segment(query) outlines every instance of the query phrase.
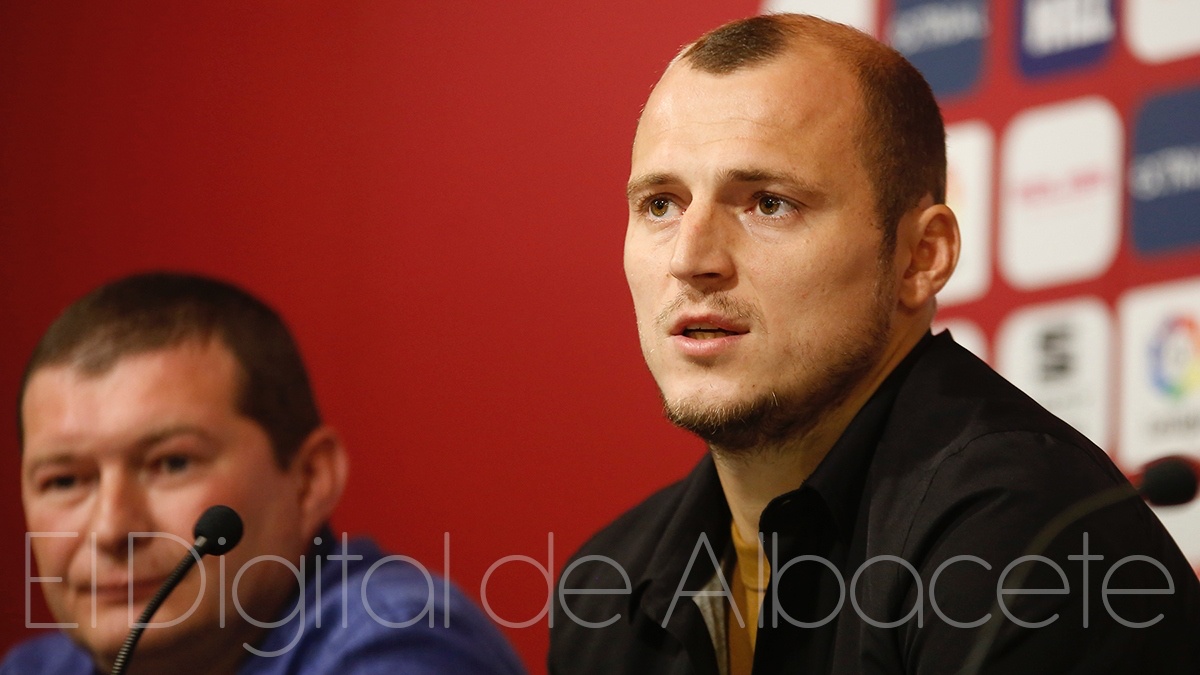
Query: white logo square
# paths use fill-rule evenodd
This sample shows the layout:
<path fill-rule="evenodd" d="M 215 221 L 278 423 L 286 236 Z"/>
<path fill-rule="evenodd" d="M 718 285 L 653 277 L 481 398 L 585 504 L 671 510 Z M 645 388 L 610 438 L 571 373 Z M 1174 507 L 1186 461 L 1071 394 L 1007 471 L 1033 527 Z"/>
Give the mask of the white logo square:
<path fill-rule="evenodd" d="M 1130 51 L 1140 59 L 1152 63 L 1159 63 L 1200 53 L 1200 3 L 1195 0 L 1128 0 L 1122 10 L 1124 31 Z"/>
<path fill-rule="evenodd" d="M 1108 269 L 1116 255 L 1120 241 L 1122 155 L 1124 132 L 1121 118 L 1113 105 L 1101 97 L 1088 97 L 1023 111 L 1012 121 L 1003 139 L 1000 196 L 1000 268 L 1012 285 L 1024 291 L 1099 277 Z"/>
<path fill-rule="evenodd" d="M 1074 427 L 1103 449 L 1110 451 L 1110 413 L 1112 390 L 1112 320 L 1104 302 L 1096 298 L 1079 298 L 1020 309 L 1006 318 L 997 333 L 996 350 L 998 371 L 1050 411 Z"/>
<path fill-rule="evenodd" d="M 1122 456 L 1139 465 L 1162 455 L 1188 451 L 1200 459 L 1200 278 L 1133 289 L 1120 298 L 1119 309 L 1122 345 L 1121 426 L 1120 446 Z"/>

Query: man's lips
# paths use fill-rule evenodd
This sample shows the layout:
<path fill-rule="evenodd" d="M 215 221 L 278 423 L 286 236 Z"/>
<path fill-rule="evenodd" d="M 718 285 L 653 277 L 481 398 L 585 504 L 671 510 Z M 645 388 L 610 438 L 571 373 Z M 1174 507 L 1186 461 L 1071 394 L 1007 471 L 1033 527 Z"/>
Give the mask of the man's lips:
<path fill-rule="evenodd" d="M 95 593 L 98 600 L 109 600 L 116 599 L 122 601 L 128 600 L 131 584 L 134 599 L 143 598 L 153 594 L 163 584 L 166 576 L 140 579 L 135 579 L 131 582 L 124 580 L 96 580 Z M 76 586 L 77 590 L 84 595 L 90 595 L 93 589 L 90 581 Z"/>
<path fill-rule="evenodd" d="M 748 328 L 738 320 L 715 314 L 682 315 L 673 323 L 670 334 L 693 340 L 708 340 L 743 335 L 749 332 Z"/>
<path fill-rule="evenodd" d="M 672 325 L 669 340 L 682 356 L 691 359 L 698 359 L 706 362 L 728 352 L 750 332 L 748 327 L 739 320 L 717 314 L 692 314 L 680 316 Z"/>

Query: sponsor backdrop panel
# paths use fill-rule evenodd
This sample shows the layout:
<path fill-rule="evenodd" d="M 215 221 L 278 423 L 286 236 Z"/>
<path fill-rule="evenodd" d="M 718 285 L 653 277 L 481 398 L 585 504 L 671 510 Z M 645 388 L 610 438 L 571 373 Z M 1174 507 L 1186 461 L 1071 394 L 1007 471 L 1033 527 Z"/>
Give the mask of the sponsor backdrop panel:
<path fill-rule="evenodd" d="M 1172 0 L 859 0 L 834 3 L 818 0 L 771 0 L 762 10 L 806 11 L 850 23 L 890 41 L 923 71 L 941 102 L 947 123 L 948 161 L 947 201 L 958 214 L 964 242 L 956 276 L 942 293 L 935 330 L 949 329 L 958 341 L 989 362 L 1046 407 L 1081 430 L 1132 475 L 1146 462 L 1170 453 L 1200 457 L 1200 2 Z M 1200 571 L 1200 506 L 1157 510 Z"/>
<path fill-rule="evenodd" d="M 476 599 L 488 568 L 508 555 L 537 559 L 551 575 L 589 534 L 656 488 L 684 474 L 704 449 L 660 419 L 657 394 L 641 360 L 621 267 L 629 145 L 638 111 L 656 77 L 678 46 L 720 22 L 773 9 L 821 12 L 890 40 L 924 70 L 941 98 L 950 130 L 950 200 L 963 217 L 962 274 L 946 292 L 938 322 L 1091 436 L 1129 472 L 1163 453 L 1200 454 L 1200 220 L 1200 3 L 1178 0 L 704 0 L 488 3 L 165 3 L 142 0 L 121 4 L 0 3 L 0 313 L 6 321 L 0 360 L 0 406 L 13 410 L 22 365 L 40 332 L 63 304 L 103 280 L 149 267 L 186 268 L 234 278 L 280 307 L 295 326 L 327 418 L 341 429 L 353 454 L 353 478 L 334 528 L 376 534 L 385 545 L 450 575 Z M 546 576 L 534 565 L 510 562 L 490 576 L 487 601 L 499 617 L 530 626 L 506 631 L 534 673 L 542 672 L 547 629 Z M 48 619 L 20 554 L 0 557 L 0 649 L 23 636 L 27 591 L 33 621 Z M 11 552 L 24 546 L 14 419 L 0 414 L 8 490 L 0 490 L 0 528 Z M 1200 564 L 1200 511 L 1161 512 L 1191 558 Z"/>
<path fill-rule="evenodd" d="M 986 3 L 945 1 L 901 2 L 878 10 L 884 35 L 904 35 L 911 43 L 893 42 L 929 75 L 943 105 L 950 139 L 948 200 L 963 217 L 963 277 L 950 285 L 941 299 L 939 326 L 971 326 L 964 341 L 1045 406 L 1083 431 L 1130 473 L 1163 454 L 1200 455 L 1200 177 L 1200 4 L 1167 0 L 998 0 Z M 1200 566 L 1200 510 L 1191 507 L 1158 510 L 1194 564 Z M 977 57 L 964 54 L 982 50 L 980 76 L 962 87 L 964 64 L 930 65 L 923 59 L 954 51 L 974 69 Z M 994 130 L 992 164 L 979 157 L 991 148 L 983 140 L 982 129 Z M 966 15 L 980 10 L 984 19 L 967 21 Z M 982 37 L 966 29 L 980 25 Z"/>

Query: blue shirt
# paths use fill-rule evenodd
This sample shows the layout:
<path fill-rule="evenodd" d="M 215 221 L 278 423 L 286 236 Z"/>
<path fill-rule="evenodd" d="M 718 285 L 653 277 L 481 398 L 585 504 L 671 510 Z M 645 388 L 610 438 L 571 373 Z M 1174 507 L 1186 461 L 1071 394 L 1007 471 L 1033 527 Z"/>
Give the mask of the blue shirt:
<path fill-rule="evenodd" d="M 311 572 L 299 610 L 294 602 L 282 616 L 292 618 L 269 632 L 240 665 L 238 675 L 293 675 L 325 673 L 344 675 L 464 673 L 486 675 L 524 675 L 524 668 L 496 627 L 453 585 L 398 556 L 387 557 L 372 541 L 359 538 L 333 548 L 327 538 L 323 549 L 309 560 Z M 89 675 L 96 672 L 89 653 L 60 631 L 21 643 L 11 651 L 0 666 L 0 675 Z"/>

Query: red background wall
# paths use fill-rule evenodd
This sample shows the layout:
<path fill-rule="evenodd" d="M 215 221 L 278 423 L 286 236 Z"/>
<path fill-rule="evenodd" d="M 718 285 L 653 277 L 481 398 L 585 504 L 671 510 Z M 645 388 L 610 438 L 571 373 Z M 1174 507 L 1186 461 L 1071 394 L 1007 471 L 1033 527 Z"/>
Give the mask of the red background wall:
<path fill-rule="evenodd" d="M 187 3 L 150 1 L 122 3 L 4 2 L 0 13 L 0 409 L 14 411 L 19 375 L 36 339 L 64 305 L 104 280 L 145 268 L 185 268 L 232 278 L 270 301 L 290 320 L 311 369 L 324 414 L 345 435 L 353 460 L 351 486 L 334 523 L 338 530 L 373 533 L 387 547 L 442 569 L 443 532 L 451 535 L 450 575 L 474 597 L 491 562 L 515 553 L 546 561 L 548 534 L 553 533 L 555 570 L 587 535 L 656 487 L 687 469 L 703 448 L 659 419 L 656 390 L 641 361 L 621 266 L 629 146 L 640 104 L 677 47 L 714 25 L 758 11 L 754 2 L 576 3 L 220 2 Z M 12 413 L 0 414 L 0 460 L 7 482 L 0 496 L 0 598 L 0 651 L 24 635 L 24 530 L 18 490 L 19 458 Z M 508 564 L 489 581 L 488 602 L 508 621 L 527 621 L 542 608 L 545 583 L 532 567 Z M 543 668 L 546 620 L 507 633 L 535 673 Z"/>
<path fill-rule="evenodd" d="M 689 468 L 703 452 L 700 443 L 661 421 L 656 390 L 642 363 L 620 261 L 627 207 L 622 195 L 637 112 L 664 65 L 679 46 L 724 21 L 758 12 L 753 0 L 575 3 L 226 2 L 176 3 L 144 0 L 121 3 L 0 2 L 0 409 L 14 410 L 22 365 L 43 329 L 67 303 L 103 281 L 145 268 L 183 268 L 230 278 L 269 300 L 289 319 L 309 363 L 325 415 L 343 434 L 353 454 L 352 485 L 333 525 L 353 533 L 372 533 L 387 547 L 443 569 L 443 533 L 450 533 L 450 574 L 474 598 L 489 565 L 508 555 L 528 555 L 560 571 L 562 562 L 593 530 Z M 1200 79 L 1195 58 L 1141 70 L 1118 40 L 1103 71 L 1086 70 L 1030 84 L 1019 79 L 1008 37 L 986 43 L 986 87 L 946 104 L 947 122 L 985 118 L 998 133 L 1025 107 L 1102 91 L 1128 119 L 1138 91 L 1167 89 Z M 1144 263 L 1123 245 L 1113 272 L 1103 279 L 1030 293 L 1014 291 L 996 273 L 987 297 L 949 310 L 993 333 L 1003 314 L 1020 305 L 1088 293 L 1112 301 L 1122 287 L 1192 274 L 1200 265 L 1196 252 Z M 24 529 L 17 485 L 19 461 L 13 414 L 0 414 L 0 462 L 7 487 L 0 494 L 0 594 L 0 651 L 24 636 Z M 517 623 L 536 616 L 546 598 L 545 582 L 533 567 L 508 564 L 489 581 L 488 600 L 501 617 Z M 506 632 L 534 673 L 545 670 L 546 619 Z M 993 35 L 1012 35 L 1014 4 L 997 0 L 990 9 Z M 46 617 L 34 587 L 34 617 Z"/>

